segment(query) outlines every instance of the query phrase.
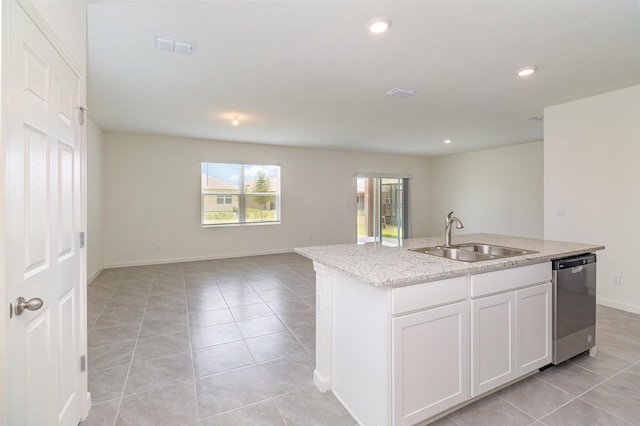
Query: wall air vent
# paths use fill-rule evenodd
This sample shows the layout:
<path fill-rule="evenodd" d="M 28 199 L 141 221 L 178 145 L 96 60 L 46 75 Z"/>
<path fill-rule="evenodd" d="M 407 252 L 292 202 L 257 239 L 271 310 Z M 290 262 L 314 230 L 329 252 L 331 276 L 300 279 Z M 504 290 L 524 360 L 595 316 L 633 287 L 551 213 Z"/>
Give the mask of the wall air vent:
<path fill-rule="evenodd" d="M 388 91 L 387 94 L 394 96 L 401 97 L 408 97 L 413 95 L 417 92 L 414 90 L 397 87 Z"/>
<path fill-rule="evenodd" d="M 196 50 L 196 45 L 192 43 L 183 42 L 168 38 L 164 37 L 156 36 L 154 37 L 155 45 L 158 49 L 171 51 L 188 55 L 194 55 Z"/>

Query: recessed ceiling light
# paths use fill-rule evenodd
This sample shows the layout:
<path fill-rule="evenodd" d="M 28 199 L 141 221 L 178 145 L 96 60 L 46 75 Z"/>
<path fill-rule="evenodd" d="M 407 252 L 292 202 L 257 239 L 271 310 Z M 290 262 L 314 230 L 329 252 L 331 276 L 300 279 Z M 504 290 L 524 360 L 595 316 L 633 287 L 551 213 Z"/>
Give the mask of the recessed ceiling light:
<path fill-rule="evenodd" d="M 237 116 L 234 116 L 232 121 L 232 125 L 234 126 L 238 126 L 239 124 L 239 120 Z"/>
<path fill-rule="evenodd" d="M 533 66 L 535 67 L 528 67 L 522 68 L 516 71 L 517 75 L 522 77 L 532 75 L 537 69 L 537 67 Z"/>
<path fill-rule="evenodd" d="M 445 144 L 449 144 L 453 142 L 452 141 L 451 139 L 445 139 L 444 142 Z"/>
<path fill-rule="evenodd" d="M 367 27 L 371 33 L 377 34 L 382 33 L 388 30 L 391 25 L 391 20 L 387 18 L 381 17 L 379 18 L 375 18 L 368 22 Z"/>

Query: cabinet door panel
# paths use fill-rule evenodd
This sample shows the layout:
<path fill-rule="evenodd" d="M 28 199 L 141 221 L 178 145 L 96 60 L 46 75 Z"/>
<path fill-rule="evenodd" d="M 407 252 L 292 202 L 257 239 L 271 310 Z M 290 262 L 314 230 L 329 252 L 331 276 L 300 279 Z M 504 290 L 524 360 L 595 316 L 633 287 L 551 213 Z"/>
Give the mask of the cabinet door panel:
<path fill-rule="evenodd" d="M 472 313 L 472 374 L 472 387 L 471 396 L 474 397 L 516 378 L 515 313 L 515 292 L 508 292 L 471 301 Z"/>
<path fill-rule="evenodd" d="M 399 317 L 393 319 L 393 344 L 392 361 L 393 407 L 394 425 L 411 425 L 431 417 L 468 399 L 468 301 L 458 303 Z"/>
<path fill-rule="evenodd" d="M 517 375 L 522 375 L 535 370 L 550 363 L 552 358 L 551 341 L 552 324 L 551 309 L 551 283 L 544 284 L 521 290 L 516 293 L 517 305 L 518 364 L 519 370 Z"/>

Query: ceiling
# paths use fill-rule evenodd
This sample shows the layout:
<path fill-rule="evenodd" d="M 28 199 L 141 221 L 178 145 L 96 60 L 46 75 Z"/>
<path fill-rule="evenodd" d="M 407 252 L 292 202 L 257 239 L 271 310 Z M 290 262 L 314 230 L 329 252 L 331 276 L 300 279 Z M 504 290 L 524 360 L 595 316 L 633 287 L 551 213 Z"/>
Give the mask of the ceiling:
<path fill-rule="evenodd" d="M 640 84 L 640 0 L 329 0 L 272 0 L 148 1 L 90 0 L 88 7 L 88 92 L 91 117 L 104 131 L 136 133 L 282 145 L 433 156 L 541 140 L 543 136 L 543 121 L 530 120 L 549 106 Z M 192 56 L 155 48 L 155 35 L 197 44 L 196 53 Z M 380 15 L 392 20 L 391 28 L 384 34 L 371 34 L 365 24 Z M 396 86 L 417 91 L 411 97 L 394 97 L 385 93 Z M 526 78 L 516 76 L 516 70 L 533 64 L 539 71 Z M 236 114 L 241 124 L 234 126 L 230 123 Z"/>

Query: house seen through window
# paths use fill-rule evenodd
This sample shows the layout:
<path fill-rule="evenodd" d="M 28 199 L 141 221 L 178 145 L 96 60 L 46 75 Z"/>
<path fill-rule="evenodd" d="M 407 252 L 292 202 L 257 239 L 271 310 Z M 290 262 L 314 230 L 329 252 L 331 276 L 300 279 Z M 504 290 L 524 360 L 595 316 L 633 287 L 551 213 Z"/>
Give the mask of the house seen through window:
<path fill-rule="evenodd" d="M 201 167 L 201 222 L 202 226 L 257 223 L 280 223 L 280 166 L 276 165 L 217 163 L 202 162 Z"/>

